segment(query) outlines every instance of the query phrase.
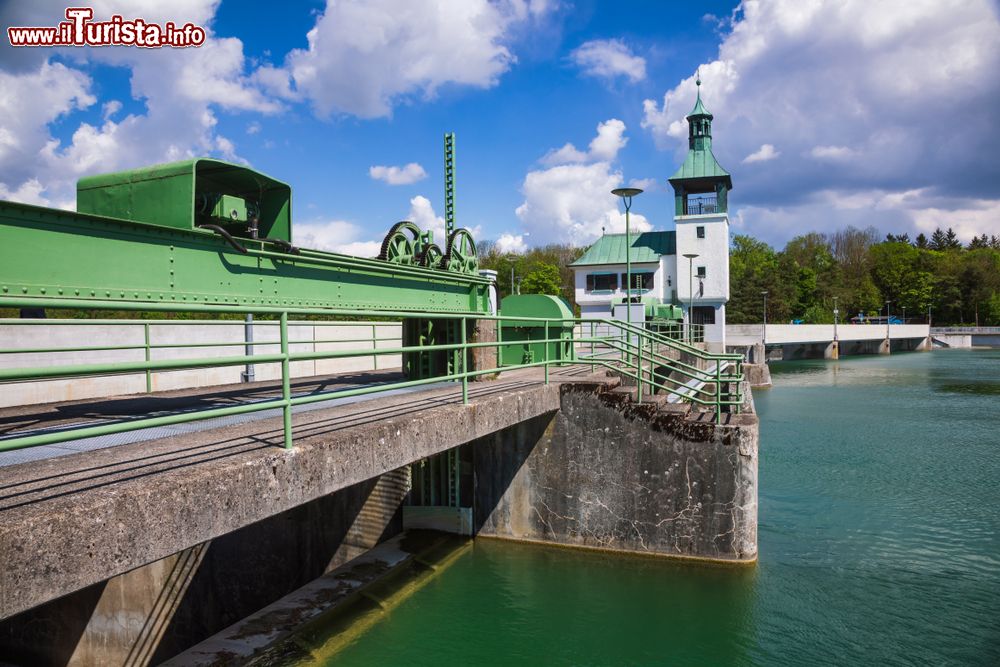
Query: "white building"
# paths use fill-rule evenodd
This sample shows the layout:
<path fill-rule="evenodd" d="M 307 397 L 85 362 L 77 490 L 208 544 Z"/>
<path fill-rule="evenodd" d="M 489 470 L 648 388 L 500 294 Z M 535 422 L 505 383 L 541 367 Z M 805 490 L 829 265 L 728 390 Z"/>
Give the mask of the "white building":
<path fill-rule="evenodd" d="M 674 231 L 632 233 L 628 247 L 633 276 L 632 300 L 680 305 L 683 309 L 685 321 L 705 326 L 705 339 L 711 349 L 725 349 L 725 306 L 729 299 L 729 238 L 728 193 L 732 188 L 731 176 L 718 163 L 711 149 L 711 122 L 713 118 L 701 102 L 699 81 L 699 94 L 694 108 L 687 118 L 689 125 L 689 149 L 684 162 L 669 181 L 675 192 Z M 584 318 L 612 317 L 613 304 L 623 303 L 626 296 L 626 234 L 605 234 L 574 263 L 576 300 Z"/>

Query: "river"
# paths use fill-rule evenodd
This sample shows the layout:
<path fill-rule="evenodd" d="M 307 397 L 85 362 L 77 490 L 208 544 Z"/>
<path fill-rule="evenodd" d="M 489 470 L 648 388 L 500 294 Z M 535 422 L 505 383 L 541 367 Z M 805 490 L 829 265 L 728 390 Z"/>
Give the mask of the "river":
<path fill-rule="evenodd" d="M 853 357 L 838 362 L 808 361 L 773 364 L 774 388 L 754 392 L 761 423 L 759 564 L 752 568 L 701 566 L 483 540 L 334 657 L 336 665 L 1000 665 L 1000 350 L 950 350 L 879 357 Z"/>

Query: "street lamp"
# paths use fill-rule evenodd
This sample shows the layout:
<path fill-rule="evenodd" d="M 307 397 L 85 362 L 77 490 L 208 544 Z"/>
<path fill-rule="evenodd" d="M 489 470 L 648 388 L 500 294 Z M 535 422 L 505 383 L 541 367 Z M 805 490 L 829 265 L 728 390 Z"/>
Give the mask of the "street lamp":
<path fill-rule="evenodd" d="M 834 305 L 833 312 L 835 320 L 834 323 L 834 342 L 838 341 L 838 328 L 839 314 L 839 310 L 837 306 L 838 297 L 834 296 L 833 299 Z"/>
<path fill-rule="evenodd" d="M 631 245 L 630 230 L 630 221 L 629 214 L 633 196 L 641 194 L 643 190 L 636 188 L 630 188 L 617 188 L 611 191 L 612 194 L 622 198 L 626 209 L 626 302 L 627 306 L 626 311 L 626 322 L 630 327 L 631 321 L 631 310 L 632 306 L 631 295 L 632 280 L 631 275 L 630 249 Z"/>
<path fill-rule="evenodd" d="M 762 343 L 765 347 L 764 353 L 766 358 L 766 328 L 767 300 L 768 290 L 762 290 L 761 294 L 763 297 L 763 314 L 762 337 Z"/>
<path fill-rule="evenodd" d="M 682 256 L 689 259 L 689 300 L 687 336 L 689 345 L 693 342 L 692 331 L 693 309 L 694 300 L 693 287 L 693 259 L 699 257 L 699 255 L 695 253 L 686 253 Z"/>

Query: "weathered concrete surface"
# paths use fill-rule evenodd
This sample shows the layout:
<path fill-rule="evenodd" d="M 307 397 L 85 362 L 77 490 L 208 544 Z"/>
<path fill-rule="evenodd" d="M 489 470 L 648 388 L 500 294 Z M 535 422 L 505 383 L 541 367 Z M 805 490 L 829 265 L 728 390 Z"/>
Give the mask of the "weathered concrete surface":
<path fill-rule="evenodd" d="M 154 665 L 375 547 L 402 530 L 400 506 L 409 488 L 409 467 L 355 485 L 205 543 L 193 547 L 40 606 L 0 623 L 0 654 L 23 665 Z M 261 630 L 275 630 L 274 623 Z M 284 621 L 294 622 L 294 614 Z"/>
<path fill-rule="evenodd" d="M 489 370 L 498 368 L 498 348 L 494 346 L 472 348 L 470 370 Z M 477 320 L 474 325 L 473 332 L 473 343 L 497 342 L 497 320 Z M 475 381 L 484 381 L 489 379 L 492 374 L 475 376 Z"/>
<path fill-rule="evenodd" d="M 724 425 L 713 424 L 711 413 L 691 413 L 686 406 L 667 404 L 659 400 L 637 406 L 629 389 L 607 390 L 606 384 L 563 385 L 560 411 L 554 415 L 543 415 L 475 442 L 476 520 L 480 535 L 625 551 L 751 563 L 757 557 L 757 508 L 758 426 L 755 414 L 726 415 Z"/>
<path fill-rule="evenodd" d="M 4 618 L 237 530 L 436 453 L 559 409 L 559 375 L 553 373 L 553 385 L 542 385 L 539 371 L 524 371 L 470 386 L 470 405 L 461 405 L 459 387 L 388 397 L 295 415 L 295 449 L 282 450 L 280 420 L 265 420 L 144 443 L 111 448 L 7 467 L 0 493 L 0 616 Z"/>
<path fill-rule="evenodd" d="M 766 363 L 754 364 L 744 363 L 742 366 L 748 385 L 752 388 L 764 388 L 773 386 L 769 367 Z"/>

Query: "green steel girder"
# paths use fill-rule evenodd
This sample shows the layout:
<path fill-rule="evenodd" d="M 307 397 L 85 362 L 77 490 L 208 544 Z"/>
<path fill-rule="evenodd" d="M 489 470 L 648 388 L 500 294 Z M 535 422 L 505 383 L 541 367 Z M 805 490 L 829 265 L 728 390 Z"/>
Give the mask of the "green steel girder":
<path fill-rule="evenodd" d="M 189 230 L 0 201 L 0 295 L 13 297 L 156 303 L 224 304 L 242 306 L 296 307 L 482 314 L 488 313 L 488 281 L 482 277 L 304 249 L 292 255 L 279 244 L 239 238 L 238 242 L 249 250 L 243 255 L 212 232 L 199 229 Z"/>

